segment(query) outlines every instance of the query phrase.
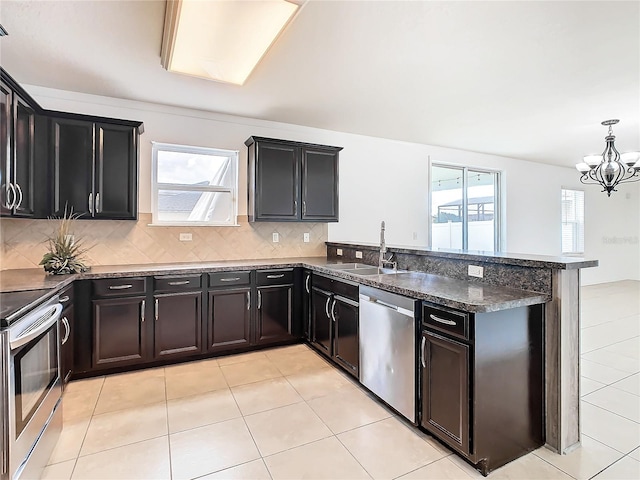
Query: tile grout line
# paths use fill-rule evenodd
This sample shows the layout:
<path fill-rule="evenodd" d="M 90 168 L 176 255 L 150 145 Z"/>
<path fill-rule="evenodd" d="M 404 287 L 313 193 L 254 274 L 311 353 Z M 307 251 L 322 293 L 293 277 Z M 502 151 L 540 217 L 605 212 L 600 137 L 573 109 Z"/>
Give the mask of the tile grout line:
<path fill-rule="evenodd" d="M 640 448 L 640 445 L 637 446 L 632 448 L 629 452 L 625 453 L 625 452 L 613 447 L 613 446 L 609 445 L 598 439 L 588 434 L 582 433 L 580 434 L 583 436 L 585 436 L 596 442 L 597 442 L 615 451 L 623 456 L 629 455 L 629 454 L 635 450 L 635 449 Z"/>
<path fill-rule="evenodd" d="M 624 415 L 619 414 L 599 405 L 593 403 L 587 400 L 581 398 L 580 401 L 584 401 L 590 405 L 605 411 L 612 414 L 629 421 L 637 425 L 640 425 L 640 422 L 637 421 L 624 416 Z"/>
<path fill-rule="evenodd" d="M 169 421 L 168 396 L 167 387 L 166 368 L 163 367 L 164 390 L 165 396 L 165 408 L 166 416 L 167 436 L 167 440 L 169 460 L 169 478 L 172 480 L 173 478 L 173 467 L 172 463 L 171 442 L 171 433 Z"/>

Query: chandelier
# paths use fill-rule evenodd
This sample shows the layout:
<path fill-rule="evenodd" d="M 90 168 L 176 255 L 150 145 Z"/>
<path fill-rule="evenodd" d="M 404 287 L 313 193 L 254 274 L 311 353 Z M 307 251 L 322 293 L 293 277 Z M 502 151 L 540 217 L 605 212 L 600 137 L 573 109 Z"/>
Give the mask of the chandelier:
<path fill-rule="evenodd" d="M 621 183 L 640 181 L 640 152 L 633 152 L 625 153 L 621 155 L 614 146 L 615 137 L 612 130 L 612 125 L 619 123 L 618 118 L 601 122 L 603 126 L 608 126 L 608 133 L 605 138 L 606 142 L 606 147 L 601 155 L 590 155 L 584 157 L 584 162 L 576 164 L 576 168 L 581 174 L 580 181 L 584 184 L 600 184 L 609 197 L 613 191 L 617 191 L 615 187 Z"/>

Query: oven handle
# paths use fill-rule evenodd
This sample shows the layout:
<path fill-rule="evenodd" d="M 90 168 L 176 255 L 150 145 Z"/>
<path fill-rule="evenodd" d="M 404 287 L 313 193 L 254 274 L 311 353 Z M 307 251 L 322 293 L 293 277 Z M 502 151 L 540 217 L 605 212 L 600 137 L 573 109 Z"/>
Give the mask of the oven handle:
<path fill-rule="evenodd" d="M 60 317 L 63 308 L 61 304 L 56 304 L 53 308 L 55 309 L 55 313 L 46 321 L 39 325 L 35 328 L 30 330 L 26 333 L 10 341 L 10 350 L 14 350 L 24 345 L 40 335 L 42 333 L 49 329 L 53 325 L 55 325 Z"/>

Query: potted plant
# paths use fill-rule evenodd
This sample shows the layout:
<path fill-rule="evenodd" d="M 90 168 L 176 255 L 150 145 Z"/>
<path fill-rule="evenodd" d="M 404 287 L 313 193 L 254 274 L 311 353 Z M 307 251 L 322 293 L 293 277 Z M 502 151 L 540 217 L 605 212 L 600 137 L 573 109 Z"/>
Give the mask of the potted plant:
<path fill-rule="evenodd" d="M 44 268 L 47 273 L 57 275 L 64 274 L 79 273 L 89 270 L 81 256 L 89 249 L 83 247 L 82 241 L 77 241 L 72 233 L 73 222 L 81 215 L 74 214 L 72 209 L 68 215 L 66 208 L 62 218 L 54 218 L 52 219 L 60 222 L 53 236 L 48 237 L 48 251 L 43 257 L 40 263 Z"/>

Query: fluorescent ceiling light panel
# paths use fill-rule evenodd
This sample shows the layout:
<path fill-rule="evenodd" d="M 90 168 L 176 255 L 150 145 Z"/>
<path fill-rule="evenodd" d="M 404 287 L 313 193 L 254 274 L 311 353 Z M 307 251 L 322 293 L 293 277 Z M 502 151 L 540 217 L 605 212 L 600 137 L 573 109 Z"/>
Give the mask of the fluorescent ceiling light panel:
<path fill-rule="evenodd" d="M 299 8 L 299 5 L 283 0 L 168 0 L 167 5 L 162 50 L 162 65 L 169 71 L 235 84 L 242 85 L 255 67 Z"/>

